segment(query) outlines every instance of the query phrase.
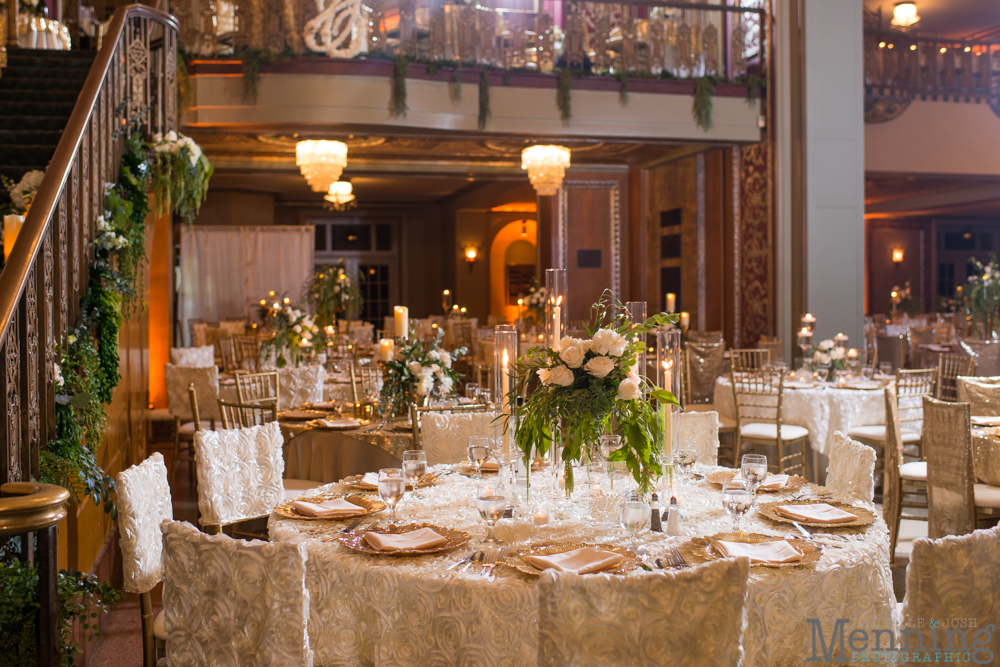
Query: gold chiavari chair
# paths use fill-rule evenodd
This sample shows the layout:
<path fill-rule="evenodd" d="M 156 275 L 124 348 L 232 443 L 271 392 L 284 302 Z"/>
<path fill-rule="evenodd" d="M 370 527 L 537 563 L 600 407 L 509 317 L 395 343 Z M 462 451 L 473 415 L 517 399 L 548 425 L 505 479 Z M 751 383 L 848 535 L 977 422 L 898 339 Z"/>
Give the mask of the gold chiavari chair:
<path fill-rule="evenodd" d="M 272 402 L 276 405 L 278 400 L 279 392 L 279 377 L 277 371 L 260 373 L 248 373 L 236 375 L 236 383 L 239 402 L 244 404 Z"/>
<path fill-rule="evenodd" d="M 901 519 L 918 520 L 927 520 L 924 514 L 903 514 L 903 508 L 927 508 L 926 497 L 927 463 L 919 461 L 904 463 L 904 440 L 899 417 L 898 399 L 895 386 L 891 385 L 884 390 L 887 438 L 884 449 L 884 475 L 882 484 L 883 500 L 883 513 L 890 532 L 890 542 L 889 555 L 891 563 L 894 556 Z M 909 500 L 903 500 L 908 496 Z"/>
<path fill-rule="evenodd" d="M 733 371 L 756 370 L 763 369 L 765 362 L 770 361 L 770 353 L 767 349 L 759 348 L 753 349 L 734 349 L 730 351 L 731 368 Z"/>
<path fill-rule="evenodd" d="M 237 366 L 244 370 L 255 372 L 259 371 L 260 361 L 260 342 L 256 336 L 252 335 L 234 335 L 232 338 L 235 351 L 235 358 Z"/>
<path fill-rule="evenodd" d="M 219 339 L 219 349 L 222 367 L 223 371 L 231 372 L 240 369 L 237 358 L 235 345 L 233 337 Z"/>
<path fill-rule="evenodd" d="M 776 362 L 784 362 L 784 344 L 782 340 L 778 339 L 774 340 L 762 340 L 758 342 L 758 348 L 767 351 L 768 355 L 768 360 L 773 363 Z"/>
<path fill-rule="evenodd" d="M 909 351 L 910 363 L 914 368 L 923 368 L 932 365 L 937 365 L 933 357 L 936 353 L 931 352 L 921 349 L 921 346 L 930 345 L 934 343 L 937 336 L 937 324 L 921 327 L 909 327 L 907 330 L 907 346 Z"/>
<path fill-rule="evenodd" d="M 938 359 L 937 382 L 935 397 L 939 400 L 954 402 L 958 400 L 957 391 L 957 377 L 962 376 L 974 376 L 976 371 L 976 364 L 975 360 L 964 355 L 941 354 Z"/>
<path fill-rule="evenodd" d="M 350 371 L 352 391 L 352 396 L 355 403 L 369 402 L 369 398 L 377 395 L 381 385 L 382 378 L 381 367 L 376 364 L 371 365 L 352 365 Z"/>
<path fill-rule="evenodd" d="M 750 445 L 755 453 L 760 453 L 760 447 L 766 447 L 775 451 L 775 456 L 769 457 L 768 469 L 781 475 L 794 472 L 805 477 L 805 460 L 809 430 L 803 427 L 783 423 L 782 400 L 784 379 L 781 371 L 749 370 L 731 370 L 731 377 L 737 421 L 735 453 L 733 459 L 733 467 L 739 467 L 744 445 Z"/>
<path fill-rule="evenodd" d="M 277 403 L 261 404 L 230 403 L 219 400 L 219 406 L 222 417 L 223 428 L 228 429 L 244 428 L 266 424 L 277 420 Z"/>

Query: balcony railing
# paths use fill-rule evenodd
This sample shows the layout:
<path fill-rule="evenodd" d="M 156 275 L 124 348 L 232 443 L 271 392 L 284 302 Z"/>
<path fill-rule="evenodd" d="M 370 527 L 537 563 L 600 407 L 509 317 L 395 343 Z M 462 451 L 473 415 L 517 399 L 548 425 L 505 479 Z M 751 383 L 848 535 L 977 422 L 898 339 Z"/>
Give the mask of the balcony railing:
<path fill-rule="evenodd" d="M 732 5 L 642 0 L 629 4 L 540 0 L 507 0 L 508 7 L 448 3 L 432 0 L 325 0 L 322 10 L 313 2 L 270 0 L 255 3 L 224 0 L 179 0 L 170 6 L 181 22 L 180 45 L 187 53 L 200 56 L 236 56 L 257 50 L 294 56 L 317 54 L 338 58 L 404 56 L 417 60 L 512 70 L 550 72 L 558 66 L 614 75 L 642 75 L 683 78 L 709 76 L 737 80 L 752 72 L 763 73 L 763 0 L 743 0 L 742 5 Z"/>

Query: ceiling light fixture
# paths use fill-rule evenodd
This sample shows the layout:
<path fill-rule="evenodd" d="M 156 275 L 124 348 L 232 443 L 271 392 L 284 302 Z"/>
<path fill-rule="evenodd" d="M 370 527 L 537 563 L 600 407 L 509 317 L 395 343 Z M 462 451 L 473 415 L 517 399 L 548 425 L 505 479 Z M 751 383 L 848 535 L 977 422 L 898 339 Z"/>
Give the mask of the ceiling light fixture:
<path fill-rule="evenodd" d="M 296 143 L 296 163 L 305 178 L 313 191 L 327 193 L 330 188 L 340 177 L 347 163 L 347 145 L 341 141 L 318 140 L 306 140 Z"/>
<path fill-rule="evenodd" d="M 345 210 L 356 206 L 356 200 L 351 182 L 344 180 L 332 182 L 324 198 L 329 204 L 327 207 L 333 210 Z"/>
<path fill-rule="evenodd" d="M 907 28 L 920 21 L 915 2 L 900 2 L 894 6 L 891 24 L 898 27 Z"/>
<path fill-rule="evenodd" d="M 570 165 L 570 149 L 556 145 L 535 145 L 522 150 L 522 169 L 528 172 L 529 179 L 539 196 L 551 196 L 557 193 L 565 175 L 565 171 Z"/>

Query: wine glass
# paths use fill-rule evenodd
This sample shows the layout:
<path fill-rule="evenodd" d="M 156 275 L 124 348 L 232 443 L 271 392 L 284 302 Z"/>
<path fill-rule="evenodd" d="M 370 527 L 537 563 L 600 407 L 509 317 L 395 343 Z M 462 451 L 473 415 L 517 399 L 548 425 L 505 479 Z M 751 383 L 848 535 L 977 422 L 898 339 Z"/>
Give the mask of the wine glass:
<path fill-rule="evenodd" d="M 406 479 L 402 468 L 384 468 L 379 470 L 379 486 L 378 491 L 381 499 L 391 509 L 391 517 L 389 523 L 396 524 L 396 506 L 403 497 L 406 485 Z"/>
<path fill-rule="evenodd" d="M 722 495 L 723 506 L 732 518 L 734 532 L 742 532 L 740 525 L 740 519 L 752 506 L 753 494 L 750 481 L 743 479 L 730 479 L 723 484 Z"/>
<path fill-rule="evenodd" d="M 674 462 L 680 470 L 685 483 L 690 482 L 690 473 L 697 460 L 697 449 L 695 441 L 691 440 L 679 440 L 677 444 L 678 446 L 674 456 Z"/>
<path fill-rule="evenodd" d="M 751 454 L 747 454 L 742 457 L 741 464 L 741 475 L 750 485 L 754 500 L 756 500 L 756 491 L 760 483 L 766 478 L 768 473 L 767 460 L 766 455 Z"/>
<path fill-rule="evenodd" d="M 473 436 L 469 438 L 469 443 L 467 447 L 468 458 L 470 465 L 474 466 L 476 470 L 476 478 L 482 479 L 481 467 L 483 462 L 487 460 L 490 448 L 490 438 L 479 436 Z"/>
<path fill-rule="evenodd" d="M 406 450 L 403 454 L 403 469 L 407 482 L 413 487 L 412 498 L 419 498 L 423 497 L 418 493 L 418 486 L 427 474 L 427 456 L 425 451 L 421 450 Z"/>
<path fill-rule="evenodd" d="M 619 523 L 629 536 L 629 549 L 638 555 L 636 538 L 639 532 L 645 527 L 651 516 L 651 506 L 639 493 L 631 492 L 626 494 L 619 506 L 618 511 Z"/>
<path fill-rule="evenodd" d="M 491 481 L 483 480 L 476 486 L 476 505 L 480 516 L 488 525 L 488 531 L 481 543 L 491 543 L 498 544 L 502 542 L 496 537 L 494 528 L 497 521 L 503 518 L 509 503 L 507 493 L 503 485 L 499 484 L 499 480 Z"/>
<path fill-rule="evenodd" d="M 606 460 L 607 470 L 609 481 L 610 489 L 614 490 L 614 484 L 615 464 L 609 459 L 612 452 L 620 448 L 621 444 L 621 436 L 615 435 L 606 435 L 601 436 L 600 444 L 602 454 Z"/>
<path fill-rule="evenodd" d="M 874 373 L 874 367 L 866 365 L 862 365 L 861 370 L 861 375 L 864 382 L 870 382 Z"/>
<path fill-rule="evenodd" d="M 479 384 L 470 382 L 466 384 L 465 389 L 465 395 L 466 397 L 474 400 L 478 398 L 480 388 Z"/>
<path fill-rule="evenodd" d="M 377 402 L 377 410 L 381 418 L 381 421 L 376 428 L 377 430 L 382 429 L 388 426 L 389 422 L 393 415 L 393 402 L 390 396 L 379 396 Z"/>
<path fill-rule="evenodd" d="M 884 379 L 892 375 L 892 366 L 891 362 L 884 361 L 879 363 L 879 372 Z"/>
<path fill-rule="evenodd" d="M 481 403 L 489 405 L 491 402 L 491 392 L 489 389 L 479 388 L 478 395 Z"/>

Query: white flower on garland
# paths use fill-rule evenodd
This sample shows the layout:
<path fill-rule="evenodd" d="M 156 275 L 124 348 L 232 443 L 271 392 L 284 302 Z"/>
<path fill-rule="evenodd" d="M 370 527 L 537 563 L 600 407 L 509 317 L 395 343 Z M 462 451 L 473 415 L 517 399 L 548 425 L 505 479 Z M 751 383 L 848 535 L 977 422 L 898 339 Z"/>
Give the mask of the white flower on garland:
<path fill-rule="evenodd" d="M 61 368 L 59 364 L 53 361 L 53 375 L 54 383 L 56 387 L 63 387 L 65 383 L 61 373 Z"/>
<path fill-rule="evenodd" d="M 21 211 L 26 213 L 30 207 L 44 178 L 44 172 L 39 170 L 31 170 L 24 174 L 16 185 L 9 189 L 9 193 L 13 204 Z"/>
<path fill-rule="evenodd" d="M 127 238 L 117 233 L 107 220 L 104 215 L 98 217 L 97 222 L 97 230 L 93 242 L 95 247 L 109 251 L 115 251 L 127 246 L 129 242 Z"/>

